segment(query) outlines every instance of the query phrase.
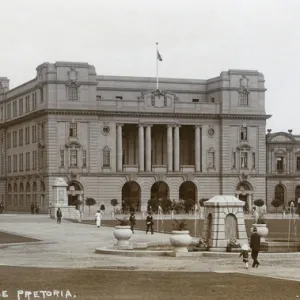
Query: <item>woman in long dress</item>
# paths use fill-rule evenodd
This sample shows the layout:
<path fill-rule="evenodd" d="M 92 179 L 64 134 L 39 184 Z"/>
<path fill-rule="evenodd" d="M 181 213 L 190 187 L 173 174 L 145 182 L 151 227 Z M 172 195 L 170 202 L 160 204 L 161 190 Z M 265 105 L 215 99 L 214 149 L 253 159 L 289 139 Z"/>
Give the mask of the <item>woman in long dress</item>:
<path fill-rule="evenodd" d="M 99 229 L 101 225 L 101 220 L 102 214 L 101 216 L 100 210 L 98 210 L 95 216 L 96 224 L 96 225 Z"/>

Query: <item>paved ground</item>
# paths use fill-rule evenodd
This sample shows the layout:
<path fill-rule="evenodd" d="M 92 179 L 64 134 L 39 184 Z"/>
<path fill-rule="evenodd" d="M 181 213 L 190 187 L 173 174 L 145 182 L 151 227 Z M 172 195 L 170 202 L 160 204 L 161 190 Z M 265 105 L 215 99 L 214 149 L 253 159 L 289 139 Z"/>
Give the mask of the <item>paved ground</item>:
<path fill-rule="evenodd" d="M 2 214 L 0 217 L 0 230 L 23 235 L 45 241 L 46 243 L 16 245 L 3 248 L 0 247 L 0 265 L 19 266 L 52 267 L 50 268 L 82 268 L 105 269 L 134 269 L 144 271 L 153 271 L 157 270 L 161 271 L 214 272 L 227 273 L 236 272 L 280 278 L 285 278 L 300 281 L 300 260 L 290 255 L 283 259 L 278 259 L 273 256 L 268 258 L 267 255 L 261 255 L 261 265 L 259 268 L 244 270 L 243 265 L 238 256 L 229 258 L 217 258 L 198 257 L 188 258 L 156 257 L 126 257 L 120 256 L 95 254 L 94 249 L 100 247 L 113 246 L 114 242 L 113 232 L 113 228 L 107 227 L 103 227 L 99 229 L 95 226 L 73 223 L 63 220 L 60 225 L 45 215 L 14 215 Z M 163 234 L 146 235 L 145 232 L 137 231 L 132 237 L 132 242 L 143 242 L 147 241 L 158 242 L 169 242 L 169 235 Z"/>

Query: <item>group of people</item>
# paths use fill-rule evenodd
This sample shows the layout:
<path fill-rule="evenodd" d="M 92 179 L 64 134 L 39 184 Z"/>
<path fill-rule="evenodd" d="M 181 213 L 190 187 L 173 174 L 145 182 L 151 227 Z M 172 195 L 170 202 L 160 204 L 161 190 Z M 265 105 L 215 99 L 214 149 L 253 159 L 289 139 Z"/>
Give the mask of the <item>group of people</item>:
<path fill-rule="evenodd" d="M 257 268 L 260 264 L 258 260 L 258 256 L 260 249 L 260 237 L 258 233 L 257 234 L 257 229 L 255 226 L 253 229 L 253 234 L 252 232 L 250 240 L 251 256 L 253 260 L 252 267 L 253 268 Z M 249 248 L 246 244 L 241 247 L 240 257 L 242 257 L 245 264 L 245 268 L 248 269 L 249 267 L 248 263 L 249 255 Z"/>
<path fill-rule="evenodd" d="M 36 204 L 32 203 L 31 206 L 31 214 L 35 214 L 33 213 L 39 214 L 40 210 L 40 208 L 38 204 Z"/>

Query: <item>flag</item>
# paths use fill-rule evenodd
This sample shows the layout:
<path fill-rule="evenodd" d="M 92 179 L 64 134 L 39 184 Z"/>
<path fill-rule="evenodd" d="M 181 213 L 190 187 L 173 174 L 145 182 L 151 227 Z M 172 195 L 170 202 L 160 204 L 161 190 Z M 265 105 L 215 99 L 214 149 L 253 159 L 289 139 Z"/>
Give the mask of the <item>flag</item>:
<path fill-rule="evenodd" d="M 162 61 L 162 58 L 158 50 L 157 51 L 157 59 L 160 61 Z"/>

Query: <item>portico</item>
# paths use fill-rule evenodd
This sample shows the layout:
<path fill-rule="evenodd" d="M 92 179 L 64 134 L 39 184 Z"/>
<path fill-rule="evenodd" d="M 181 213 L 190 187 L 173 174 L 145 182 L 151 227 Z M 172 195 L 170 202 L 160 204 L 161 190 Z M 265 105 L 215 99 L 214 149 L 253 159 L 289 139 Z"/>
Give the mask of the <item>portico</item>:
<path fill-rule="evenodd" d="M 117 147 L 117 172 L 201 172 L 202 167 L 201 130 L 201 125 L 195 125 L 165 124 L 141 124 L 116 124 L 117 139 L 116 143 Z"/>

